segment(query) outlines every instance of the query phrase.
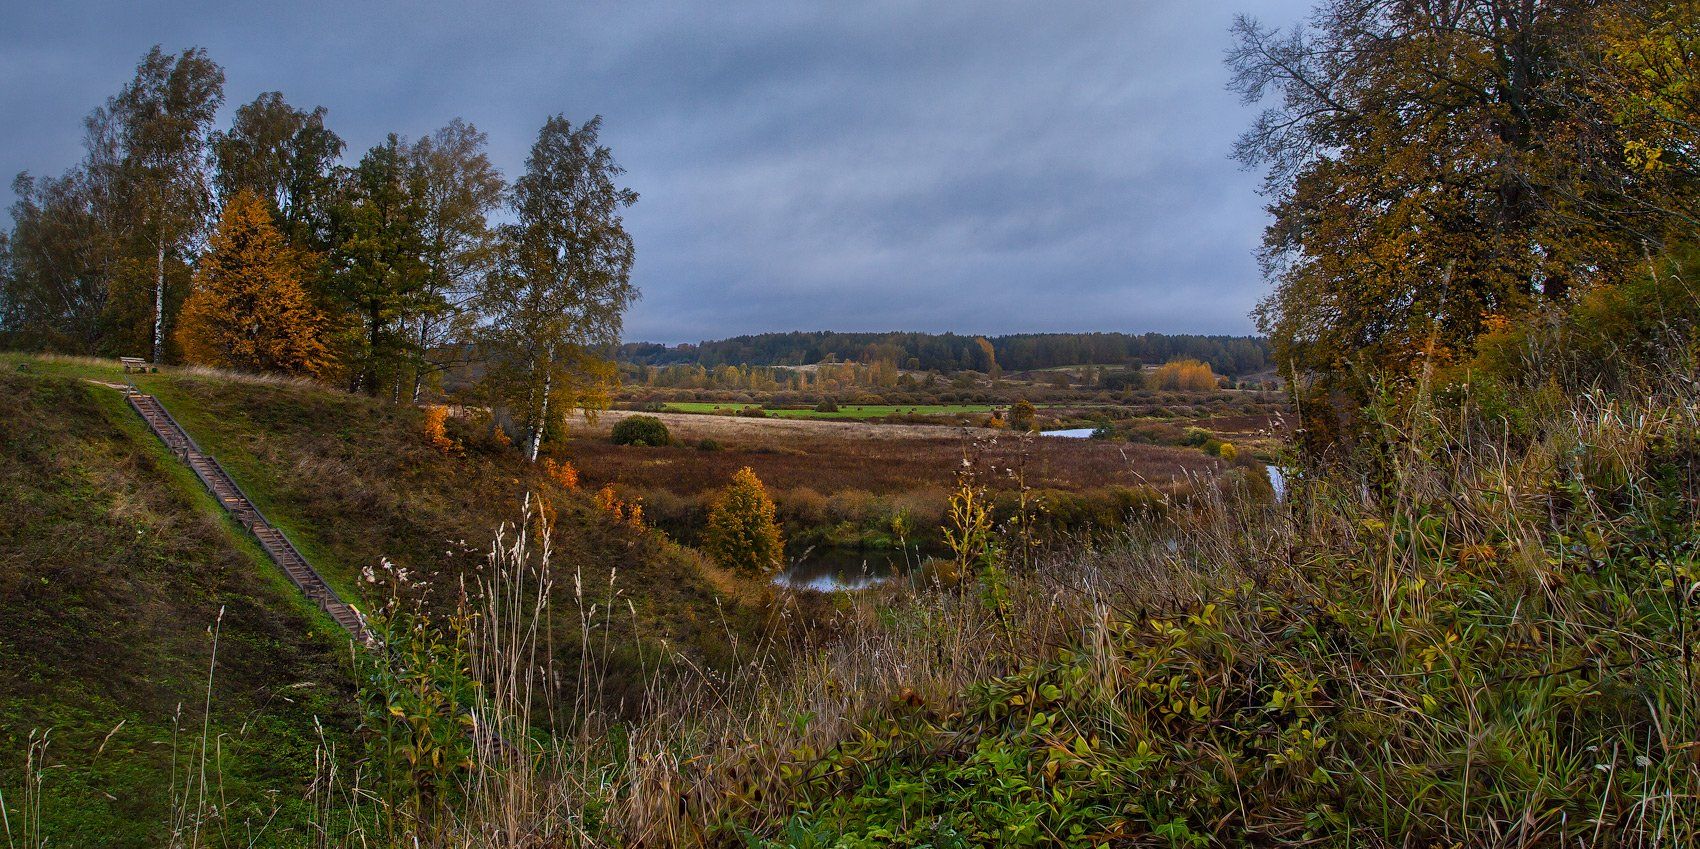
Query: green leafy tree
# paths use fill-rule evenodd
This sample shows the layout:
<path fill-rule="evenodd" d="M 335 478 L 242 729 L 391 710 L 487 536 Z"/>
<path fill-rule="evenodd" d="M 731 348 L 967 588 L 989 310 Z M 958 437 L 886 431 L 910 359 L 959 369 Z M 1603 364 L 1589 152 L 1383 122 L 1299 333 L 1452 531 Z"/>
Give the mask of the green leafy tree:
<path fill-rule="evenodd" d="M 497 240 L 486 216 L 500 205 L 505 183 L 485 153 L 486 135 L 472 125 L 458 118 L 408 147 L 407 158 L 421 218 L 424 276 L 423 304 L 412 320 L 411 336 L 414 352 L 412 398 L 417 403 L 427 378 L 462 360 L 465 346 L 457 344 L 468 337 L 476 317 L 475 300 L 480 282 L 494 267 Z"/>
<path fill-rule="evenodd" d="M 1017 430 L 1022 431 L 1032 430 L 1037 416 L 1037 410 L 1033 404 L 1024 399 L 1020 399 L 1011 407 L 1010 422 L 1011 426 Z"/>
<path fill-rule="evenodd" d="M 114 207 L 104 184 L 81 165 L 59 178 L 36 179 L 22 173 L 12 184 L 17 199 L 10 209 L 14 227 L 7 241 L 5 271 L 0 276 L 0 328 L 9 347 L 44 349 L 88 355 L 101 354 L 107 347 L 106 319 L 115 270 L 121 259 L 119 236 L 113 220 Z"/>
<path fill-rule="evenodd" d="M 762 483 L 750 467 L 744 467 L 734 474 L 731 483 L 717 494 L 711 503 L 704 538 L 704 551 L 717 563 L 727 568 L 757 574 L 768 574 L 778 569 L 783 562 L 783 544 L 779 527 L 775 519 L 776 507 Z"/>
<path fill-rule="evenodd" d="M 1365 398 L 1365 378 L 1411 381 L 1430 365 L 1466 356 L 1487 318 L 1500 315 L 1520 322 L 1546 304 L 1563 303 L 1573 291 L 1614 282 L 1640 257 L 1640 241 L 1625 228 L 1612 194 L 1575 143 L 1576 126 L 1589 118 L 1578 69 L 1586 65 L 1598 3 L 1503 0 L 1433 4 L 1375 0 L 1327 0 L 1318 5 L 1309 25 L 1281 34 L 1242 17 L 1229 60 L 1236 88 L 1248 102 L 1276 101 L 1241 139 L 1236 152 L 1247 165 L 1266 167 L 1273 219 L 1264 240 L 1264 265 L 1276 288 L 1257 310 L 1260 327 L 1272 336 L 1282 368 L 1331 392 Z"/>
<path fill-rule="evenodd" d="M 151 350 L 154 361 L 165 359 L 167 314 L 174 305 L 168 297 L 168 266 L 185 270 L 210 219 L 214 204 L 204 163 L 209 130 L 223 101 L 224 71 L 196 47 L 171 56 L 155 45 L 139 64 L 134 79 L 90 118 L 90 170 L 95 178 L 107 181 L 124 216 L 125 251 L 133 275 L 152 278 Z M 129 309 L 128 299 L 113 299 L 111 305 Z"/>
<path fill-rule="evenodd" d="M 599 143 L 600 116 L 575 128 L 562 116 L 553 116 L 545 122 L 527 160 L 525 175 L 514 184 L 511 200 L 514 222 L 502 228 L 502 248 L 497 271 L 486 277 L 479 298 L 484 319 L 480 348 L 489 363 L 486 384 L 494 397 L 514 412 L 527 428 L 527 457 L 536 461 L 550 417 L 574 408 L 595 409 L 606 406 L 608 390 L 617 374 L 605 354 L 617 344 L 624 311 L 639 294 L 629 279 L 635 248 L 623 225 L 622 210 L 637 201 L 637 194 L 615 183 L 622 173 L 608 148 Z"/>
<path fill-rule="evenodd" d="M 335 243 L 331 253 L 331 297 L 343 315 L 342 351 L 355 389 L 376 397 L 388 385 L 399 395 L 402 373 L 415 356 L 416 346 L 407 326 L 430 304 L 429 269 L 426 262 L 425 212 L 407 160 L 406 145 L 393 133 L 383 143 L 370 149 L 356 167 L 344 173 L 339 200 L 333 211 Z"/>
<path fill-rule="evenodd" d="M 1690 0 L 1623 0 L 1609 5 L 1599 17 L 1596 40 L 1600 61 L 1587 65 L 1589 98 L 1596 102 L 1597 119 L 1584 126 L 1595 131 L 1582 136 L 1585 154 L 1619 187 L 1627 201 L 1619 214 L 1637 226 L 1651 244 L 1692 241 L 1694 231 L 1700 227 L 1700 4 Z"/>
<path fill-rule="evenodd" d="M 279 228 L 292 246 L 303 252 L 322 253 L 330 246 L 331 208 L 336 199 L 335 168 L 345 146 L 344 141 L 324 124 L 326 110 L 321 105 L 308 112 L 290 106 L 279 91 L 262 93 L 255 100 L 236 109 L 231 129 L 214 133 L 209 144 L 214 165 L 214 185 L 220 197 L 227 200 L 245 189 L 266 200 Z"/>

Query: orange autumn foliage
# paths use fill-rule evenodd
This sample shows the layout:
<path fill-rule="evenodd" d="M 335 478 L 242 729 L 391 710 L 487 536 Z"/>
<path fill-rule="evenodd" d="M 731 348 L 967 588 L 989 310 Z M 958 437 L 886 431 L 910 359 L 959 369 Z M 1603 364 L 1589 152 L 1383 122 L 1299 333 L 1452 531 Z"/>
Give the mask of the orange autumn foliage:
<path fill-rule="evenodd" d="M 446 422 L 449 410 L 445 405 L 429 405 L 424 408 L 424 432 L 428 440 L 433 447 L 445 453 L 455 453 L 461 449 L 460 443 L 446 434 Z"/>
<path fill-rule="evenodd" d="M 327 320 L 309 296 L 303 284 L 300 259 L 275 228 L 264 200 L 245 190 L 230 198 L 207 251 L 196 266 L 191 294 L 185 302 L 175 334 L 187 360 L 198 364 L 257 372 L 319 377 L 332 367 L 332 357 L 326 345 Z"/>
<path fill-rule="evenodd" d="M 644 528 L 643 510 L 640 502 L 624 502 L 619 498 L 613 484 L 608 484 L 598 491 L 595 500 L 597 507 L 609 515 L 615 523 L 626 525 L 634 529 L 640 530 Z"/>
<path fill-rule="evenodd" d="M 1149 388 L 1168 390 L 1205 391 L 1218 389 L 1218 381 L 1209 364 L 1193 359 L 1181 359 L 1164 364 L 1153 371 L 1148 379 L 1147 384 Z"/>
<path fill-rule="evenodd" d="M 566 489 L 571 490 L 577 490 L 579 483 L 579 472 L 571 462 L 566 460 L 557 461 L 551 458 L 544 458 L 543 465 L 545 474 Z"/>

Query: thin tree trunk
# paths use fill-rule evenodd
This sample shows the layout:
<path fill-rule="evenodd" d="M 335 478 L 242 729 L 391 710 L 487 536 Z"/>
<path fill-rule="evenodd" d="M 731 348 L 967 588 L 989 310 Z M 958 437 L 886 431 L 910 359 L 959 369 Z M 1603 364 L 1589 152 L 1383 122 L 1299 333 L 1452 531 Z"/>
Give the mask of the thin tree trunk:
<path fill-rule="evenodd" d="M 165 286 L 165 257 L 166 249 L 163 232 L 159 232 L 156 244 L 156 272 L 155 311 L 153 333 L 153 347 L 151 361 L 155 364 L 161 363 L 163 352 L 163 317 Z"/>
<path fill-rule="evenodd" d="M 422 385 L 428 336 L 428 319 L 421 315 L 420 324 L 418 361 L 415 363 L 412 399 L 412 403 L 418 405 L 422 392 Z"/>
<path fill-rule="evenodd" d="M 545 361 L 545 377 L 542 396 L 537 420 L 533 428 L 528 456 L 529 461 L 535 463 L 538 458 L 546 427 L 550 391 L 552 387 L 552 358 Z"/>
<path fill-rule="evenodd" d="M 378 382 L 378 360 L 383 328 L 380 312 L 381 306 L 374 301 L 369 301 L 368 306 L 370 318 L 368 333 L 365 372 L 363 379 L 364 391 L 372 398 L 380 397 L 381 388 Z"/>

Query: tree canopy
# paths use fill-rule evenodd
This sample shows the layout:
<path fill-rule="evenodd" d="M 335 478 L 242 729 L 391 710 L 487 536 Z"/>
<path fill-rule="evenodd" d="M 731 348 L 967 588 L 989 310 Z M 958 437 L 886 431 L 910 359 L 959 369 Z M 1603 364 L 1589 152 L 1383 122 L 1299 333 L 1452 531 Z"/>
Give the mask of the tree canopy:
<path fill-rule="evenodd" d="M 321 106 L 307 112 L 288 105 L 280 91 L 262 93 L 255 100 L 236 109 L 231 129 L 214 133 L 210 139 L 214 184 L 220 197 L 227 200 L 244 189 L 267 201 L 280 229 L 299 249 L 323 252 L 330 242 L 330 207 L 335 198 L 335 171 L 345 146 L 343 139 L 325 125 L 326 109 Z"/>
<path fill-rule="evenodd" d="M 193 291 L 185 302 L 177 332 L 179 345 L 190 362 L 262 373 L 319 376 L 329 368 L 324 316 L 312 302 L 301 281 L 301 266 L 274 225 L 267 202 L 244 188 L 228 200 L 220 222 L 195 272 Z"/>
<path fill-rule="evenodd" d="M 643 365 L 697 364 L 709 369 L 724 365 L 791 366 L 826 362 L 829 357 L 866 363 L 888 361 L 913 370 L 987 370 L 993 360 L 1005 370 L 1020 371 L 1079 365 L 1124 365 L 1192 358 L 1208 362 L 1218 373 L 1236 375 L 1259 372 L 1268 367 L 1268 346 L 1262 338 L 1181 334 L 1073 333 L 1024 334 L 984 337 L 947 333 L 937 334 L 908 332 L 860 333 L 822 331 L 757 334 L 676 346 L 633 342 L 620 347 L 620 359 Z M 979 341 L 983 338 L 991 345 L 991 361 Z"/>
<path fill-rule="evenodd" d="M 479 300 L 487 320 L 481 332 L 481 351 L 490 361 L 487 383 L 495 396 L 526 421 L 529 456 L 535 461 L 552 413 L 557 417 L 574 408 L 595 408 L 606 404 L 606 393 L 616 373 L 605 355 L 618 343 L 623 313 L 639 294 L 628 278 L 634 258 L 633 242 L 623 225 L 622 210 L 637 201 L 637 193 L 616 183 L 623 171 L 599 140 L 600 116 L 576 127 L 559 114 L 545 121 L 526 161 L 526 173 L 515 182 L 510 203 L 514 222 L 502 228 L 500 267 L 486 278 Z"/>
<path fill-rule="evenodd" d="M 1415 4 L 1396 0 L 1325 0 L 1303 26 L 1282 33 L 1241 17 L 1229 61 L 1235 87 L 1248 102 L 1272 102 L 1236 148 L 1242 162 L 1265 169 L 1273 221 L 1264 238 L 1263 267 L 1276 288 L 1256 312 L 1285 372 L 1329 393 L 1363 398 L 1370 382 L 1409 382 L 1430 369 L 1468 360 L 1483 329 L 1501 322 L 1530 322 L 1551 309 L 1566 309 L 1577 293 L 1620 284 L 1668 234 L 1672 205 L 1631 174 L 1638 143 L 1624 138 L 1626 101 L 1646 104 L 1645 115 L 1659 115 L 1664 95 L 1650 93 L 1637 63 L 1671 68 L 1670 59 L 1645 58 L 1638 21 L 1663 4 L 1580 0 L 1478 0 Z"/>

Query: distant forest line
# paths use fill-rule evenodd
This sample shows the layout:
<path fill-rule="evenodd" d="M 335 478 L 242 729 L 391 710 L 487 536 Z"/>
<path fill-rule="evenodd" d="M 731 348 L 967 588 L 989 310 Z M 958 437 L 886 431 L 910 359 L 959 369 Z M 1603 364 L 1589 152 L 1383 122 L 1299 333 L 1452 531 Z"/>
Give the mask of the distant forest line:
<path fill-rule="evenodd" d="M 618 350 L 619 361 L 652 366 L 695 364 L 710 368 L 724 365 L 799 366 L 835 360 L 870 363 L 888 360 L 905 369 L 949 371 L 1025 371 L 1077 365 L 1103 365 L 1158 364 L 1189 357 L 1208 363 L 1217 373 L 1237 376 L 1264 371 L 1271 367 L 1270 347 L 1263 337 L 1243 336 L 1145 333 L 1035 333 L 986 336 L 908 332 L 815 332 L 748 334 L 727 339 L 672 346 L 647 342 L 625 343 Z"/>

